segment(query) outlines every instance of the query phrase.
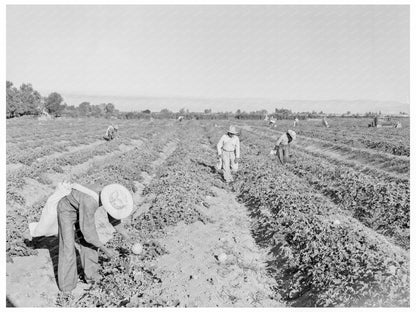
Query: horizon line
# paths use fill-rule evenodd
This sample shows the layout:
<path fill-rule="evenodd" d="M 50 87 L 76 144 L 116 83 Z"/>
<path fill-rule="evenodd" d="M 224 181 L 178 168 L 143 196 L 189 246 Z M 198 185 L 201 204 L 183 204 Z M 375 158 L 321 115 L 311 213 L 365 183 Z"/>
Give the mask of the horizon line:
<path fill-rule="evenodd" d="M 409 105 L 411 104 L 403 101 L 395 100 L 381 100 L 361 98 L 351 99 L 314 99 L 310 100 L 296 99 L 280 99 L 264 97 L 209 97 L 197 96 L 175 95 L 120 95 L 102 94 L 98 94 L 84 93 L 86 94 L 67 92 L 62 92 L 62 94 L 66 94 L 67 96 L 88 97 L 108 97 L 127 98 L 160 99 L 173 99 L 208 100 L 232 100 L 236 101 L 243 100 L 252 100 L 275 101 L 282 101 L 293 102 L 297 101 L 304 102 L 327 102 L 334 101 L 357 102 L 361 101 L 380 102 L 393 102 L 401 104 Z"/>

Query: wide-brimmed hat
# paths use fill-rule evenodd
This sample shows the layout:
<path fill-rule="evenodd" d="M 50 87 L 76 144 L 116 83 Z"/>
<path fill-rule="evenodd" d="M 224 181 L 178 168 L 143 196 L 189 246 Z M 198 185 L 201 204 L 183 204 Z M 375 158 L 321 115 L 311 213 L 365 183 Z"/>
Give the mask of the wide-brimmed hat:
<path fill-rule="evenodd" d="M 296 139 L 296 135 L 295 131 L 291 130 L 288 130 L 287 132 L 292 138 L 292 140 L 295 140 Z"/>
<path fill-rule="evenodd" d="M 117 130 L 118 130 L 119 126 L 118 128 L 118 125 L 114 125 L 114 129 Z"/>
<path fill-rule="evenodd" d="M 133 199 L 131 194 L 128 189 L 123 186 L 119 184 L 110 184 L 103 188 L 100 195 L 102 204 L 104 208 L 113 218 L 118 219 L 122 219 L 128 217 L 131 213 L 133 209 Z"/>
<path fill-rule="evenodd" d="M 226 132 L 229 133 L 234 134 L 238 134 L 238 132 L 236 130 L 235 126 L 230 126 L 228 131 Z"/>

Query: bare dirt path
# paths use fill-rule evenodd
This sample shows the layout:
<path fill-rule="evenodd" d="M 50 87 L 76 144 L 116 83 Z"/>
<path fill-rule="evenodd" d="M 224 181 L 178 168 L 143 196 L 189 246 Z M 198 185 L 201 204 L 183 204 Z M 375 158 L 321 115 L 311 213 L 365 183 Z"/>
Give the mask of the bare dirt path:
<path fill-rule="evenodd" d="M 154 264 L 157 274 L 162 280 L 162 284 L 156 284 L 153 288 L 148 290 L 149 294 L 170 302 L 175 302 L 178 307 L 284 307 L 274 298 L 270 287 L 274 283 L 266 274 L 267 251 L 259 249 L 250 233 L 250 225 L 247 208 L 237 202 L 233 194 L 222 189 L 214 187 L 215 197 L 207 197 L 206 201 L 210 208 L 200 207 L 212 222 L 206 223 L 198 222 L 187 225 L 183 222 L 174 227 L 169 227 L 164 238 L 159 241 L 169 253 L 156 259 Z M 225 255 L 226 259 L 221 259 Z"/>
<path fill-rule="evenodd" d="M 56 237 L 50 237 L 37 242 L 37 247 L 38 255 L 25 257 L 13 257 L 13 263 L 8 262 L 6 269 L 6 280 L 7 302 L 8 306 L 25 307 L 54 307 L 59 290 L 57 286 L 56 275 L 58 252 L 57 248 L 51 248 L 51 246 L 57 246 L 58 242 Z M 178 141 L 174 140 L 167 144 L 161 153 L 158 159 L 150 165 L 154 168 L 161 165 L 175 149 Z M 151 180 L 154 177 L 148 175 L 139 191 L 135 193 L 134 200 L 135 206 L 139 205 L 142 200 L 141 193 L 143 189 Z M 89 286 L 79 281 L 76 288 L 73 292 L 75 299 L 80 297 Z M 90 165 L 98 161 L 95 157 L 93 161 L 79 165 L 77 168 L 71 168 L 72 172 L 76 171 L 85 170 Z M 138 140 L 132 147 L 122 147 L 120 152 L 126 152 L 140 144 Z M 36 194 L 36 185 L 32 185 L 32 190 L 31 194 Z M 48 190 L 43 190 L 42 196 L 46 196 Z M 105 161 L 101 155 L 99 161 Z M 106 158 L 111 156 L 107 153 Z"/>

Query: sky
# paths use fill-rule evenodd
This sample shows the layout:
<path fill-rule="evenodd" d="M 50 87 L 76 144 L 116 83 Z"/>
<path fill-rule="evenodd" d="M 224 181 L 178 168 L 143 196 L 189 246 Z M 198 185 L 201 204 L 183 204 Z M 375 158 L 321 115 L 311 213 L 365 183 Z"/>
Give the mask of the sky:
<path fill-rule="evenodd" d="M 281 100 L 353 100 L 362 99 L 408 103 L 410 74 L 409 53 L 409 6 L 374 5 L 326 6 L 319 5 L 225 6 L 133 6 L 56 6 L 51 5 L 23 6 L 8 5 L 6 9 L 6 78 L 17 85 L 28 82 L 43 95 L 56 91 L 69 98 L 81 95 L 99 96 L 233 98 L 261 98 Z"/>

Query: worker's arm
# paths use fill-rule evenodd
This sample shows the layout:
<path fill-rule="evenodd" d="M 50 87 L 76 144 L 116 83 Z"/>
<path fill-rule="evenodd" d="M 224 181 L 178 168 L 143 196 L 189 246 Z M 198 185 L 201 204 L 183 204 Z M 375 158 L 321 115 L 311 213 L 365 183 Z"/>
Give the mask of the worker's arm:
<path fill-rule="evenodd" d="M 219 157 L 222 153 L 222 149 L 224 141 L 224 137 L 223 135 L 217 145 L 217 150 Z"/>
<path fill-rule="evenodd" d="M 119 234 L 121 234 L 121 235 L 125 241 L 131 243 L 131 238 L 128 234 L 122 223 L 119 224 L 115 226 L 114 227 Z"/>
<path fill-rule="evenodd" d="M 240 157 L 240 142 L 238 137 L 236 135 L 236 146 L 235 151 L 236 159 L 238 160 Z"/>
<path fill-rule="evenodd" d="M 129 242 L 130 242 L 130 237 L 121 222 L 121 220 L 113 218 L 110 214 L 107 214 L 110 223 L 114 228 L 116 231 L 122 235 L 123 239 Z"/>
<path fill-rule="evenodd" d="M 90 196 L 86 195 L 80 198 L 79 215 L 79 221 L 80 229 L 86 242 L 100 249 L 109 257 L 113 257 L 116 255 L 114 251 L 104 246 L 104 244 L 100 241 L 96 230 L 95 221 L 95 212 L 98 207 L 98 203 Z"/>

